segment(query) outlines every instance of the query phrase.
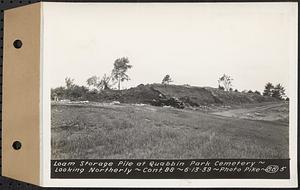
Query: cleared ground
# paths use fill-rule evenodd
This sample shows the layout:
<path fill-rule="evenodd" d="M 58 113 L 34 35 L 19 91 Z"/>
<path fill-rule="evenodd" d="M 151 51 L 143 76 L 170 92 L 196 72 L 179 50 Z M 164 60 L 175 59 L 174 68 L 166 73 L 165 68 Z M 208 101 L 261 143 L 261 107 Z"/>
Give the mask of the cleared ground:
<path fill-rule="evenodd" d="M 230 109 L 226 111 L 223 111 L 215 112 L 212 114 L 219 115 L 229 117 L 241 118 L 246 119 L 259 120 L 274 121 L 281 122 L 284 124 L 288 124 L 289 120 L 289 106 L 288 102 L 282 102 L 280 103 L 269 103 L 264 105 L 256 104 L 256 106 L 252 105 L 250 105 L 246 108 Z"/>
<path fill-rule="evenodd" d="M 277 103 L 272 103 L 265 109 L 258 105 L 243 111 L 231 110 L 226 110 L 224 115 L 220 112 L 205 113 L 200 111 L 187 109 L 181 110 L 169 107 L 157 107 L 146 105 L 137 105 L 127 104 L 113 105 L 106 103 L 72 104 L 64 104 L 61 103 L 52 105 L 51 126 L 52 159 L 72 159 L 131 158 L 147 159 L 158 158 L 181 159 L 190 158 L 288 158 L 288 121 L 285 116 L 288 114 L 287 104 Z M 243 117 L 245 115 L 254 113 L 265 114 L 264 118 L 268 118 L 269 113 L 277 112 L 278 109 L 284 119 L 262 119 Z M 227 115 L 228 111 L 233 114 Z"/>

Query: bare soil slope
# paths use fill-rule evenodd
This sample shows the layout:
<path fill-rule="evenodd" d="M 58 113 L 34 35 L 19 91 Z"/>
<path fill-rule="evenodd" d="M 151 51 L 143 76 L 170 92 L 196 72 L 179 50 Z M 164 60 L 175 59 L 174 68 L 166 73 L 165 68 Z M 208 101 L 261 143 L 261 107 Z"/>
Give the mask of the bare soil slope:
<path fill-rule="evenodd" d="M 99 102 L 105 102 L 118 101 L 122 103 L 138 103 L 151 104 L 155 99 L 155 101 L 166 98 L 170 98 L 174 97 L 178 99 L 188 106 L 195 106 L 195 107 L 203 105 L 205 106 L 216 105 L 232 105 L 249 104 L 265 102 L 276 102 L 277 100 L 273 98 L 260 95 L 253 93 L 231 92 L 220 90 L 215 88 L 203 87 L 199 87 L 179 85 L 171 85 L 151 84 L 145 85 L 141 84 L 139 86 L 124 90 L 119 91 L 117 90 L 104 90 L 98 93 L 87 93 L 85 97 L 81 97 L 78 99 Z"/>
<path fill-rule="evenodd" d="M 240 118 L 247 119 L 258 120 L 273 121 L 288 125 L 289 119 L 289 106 L 288 102 L 278 102 L 280 103 L 275 103 L 253 107 L 244 108 L 232 109 L 224 111 L 216 112 L 212 114 L 228 117 Z"/>
<path fill-rule="evenodd" d="M 219 104 L 230 105 L 245 104 L 265 102 L 278 101 L 271 97 L 264 96 L 253 93 L 248 93 L 228 91 L 221 90 L 216 88 L 206 87 L 185 86 L 183 85 L 169 85 L 165 86 L 160 84 L 152 84 L 151 86 L 155 89 L 161 92 L 167 96 L 173 96 L 178 98 L 184 100 L 189 98 L 192 101 L 200 105 L 206 105 Z"/>

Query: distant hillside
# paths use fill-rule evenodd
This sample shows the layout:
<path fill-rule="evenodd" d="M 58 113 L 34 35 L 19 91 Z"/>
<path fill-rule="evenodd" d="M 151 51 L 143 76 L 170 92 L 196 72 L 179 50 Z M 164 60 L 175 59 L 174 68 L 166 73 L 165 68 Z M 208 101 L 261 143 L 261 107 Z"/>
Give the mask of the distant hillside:
<path fill-rule="evenodd" d="M 246 104 L 266 102 L 279 101 L 272 97 L 263 96 L 258 94 L 252 93 L 234 92 L 230 92 L 214 88 L 208 87 L 200 87 L 181 85 L 171 85 L 153 84 L 149 84 L 145 85 L 141 84 L 136 87 L 119 91 L 117 90 L 104 90 L 100 92 L 94 92 L 74 93 L 70 92 L 64 93 L 62 97 L 58 97 L 59 99 L 86 100 L 98 102 L 105 102 L 118 101 L 122 103 L 140 103 L 156 105 L 170 105 L 172 106 L 179 103 L 188 106 L 198 106 L 203 105 L 207 106 L 212 105 L 231 105 Z M 76 94 L 76 96 L 72 96 L 72 94 Z"/>

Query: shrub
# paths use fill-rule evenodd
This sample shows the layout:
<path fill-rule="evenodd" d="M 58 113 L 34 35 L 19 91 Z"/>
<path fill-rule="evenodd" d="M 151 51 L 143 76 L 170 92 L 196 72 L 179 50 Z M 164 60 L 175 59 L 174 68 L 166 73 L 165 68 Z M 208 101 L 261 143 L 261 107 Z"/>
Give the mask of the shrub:
<path fill-rule="evenodd" d="M 256 90 L 254 93 L 260 95 L 262 94 L 260 92 Z"/>
<path fill-rule="evenodd" d="M 225 89 L 224 87 L 219 85 L 218 88 L 218 89 L 222 90 L 226 90 Z"/>

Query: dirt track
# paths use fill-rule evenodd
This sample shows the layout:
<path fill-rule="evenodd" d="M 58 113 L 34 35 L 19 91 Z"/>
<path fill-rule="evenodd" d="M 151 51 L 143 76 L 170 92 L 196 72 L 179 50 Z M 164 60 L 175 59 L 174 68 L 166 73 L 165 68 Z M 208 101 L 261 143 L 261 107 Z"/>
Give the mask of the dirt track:
<path fill-rule="evenodd" d="M 288 124 L 289 112 L 289 104 L 285 102 L 281 102 L 277 103 L 271 103 L 267 105 L 257 105 L 256 107 L 246 108 L 233 109 L 224 111 L 217 112 L 213 112 L 212 114 L 226 117 L 231 117 L 248 119 L 257 120 L 274 121 L 278 121 L 283 122 Z"/>

